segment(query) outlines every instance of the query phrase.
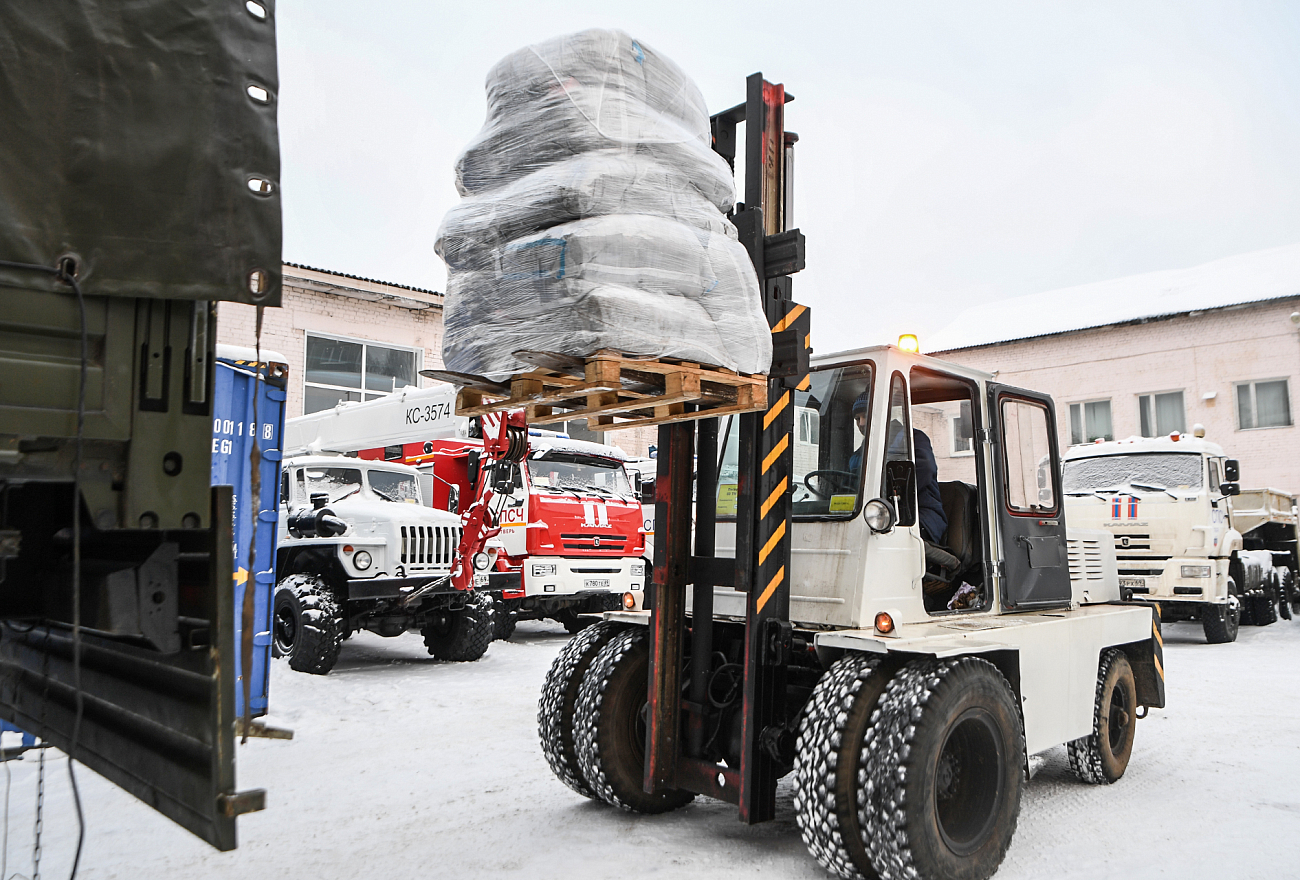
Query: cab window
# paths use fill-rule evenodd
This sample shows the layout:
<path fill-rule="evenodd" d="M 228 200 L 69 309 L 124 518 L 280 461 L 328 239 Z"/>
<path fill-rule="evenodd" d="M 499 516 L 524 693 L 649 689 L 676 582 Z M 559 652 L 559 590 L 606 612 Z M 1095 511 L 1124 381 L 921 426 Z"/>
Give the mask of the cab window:
<path fill-rule="evenodd" d="M 1014 398 L 1004 398 L 1001 403 L 1001 411 L 1007 504 L 1013 512 L 1029 514 L 1044 514 L 1055 510 L 1056 506 L 1051 469 L 1051 448 L 1047 408 L 1042 404 Z"/>

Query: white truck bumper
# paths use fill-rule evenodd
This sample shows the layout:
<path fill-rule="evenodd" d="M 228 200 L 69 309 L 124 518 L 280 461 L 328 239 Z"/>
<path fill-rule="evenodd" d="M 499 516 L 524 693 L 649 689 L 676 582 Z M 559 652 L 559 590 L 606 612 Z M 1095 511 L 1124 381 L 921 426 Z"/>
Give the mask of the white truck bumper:
<path fill-rule="evenodd" d="M 1129 575 L 1120 569 L 1119 576 L 1121 595 L 1142 601 L 1173 601 L 1222 604 L 1227 601 L 1228 560 L 1199 557 L 1171 558 L 1165 561 L 1163 574 L 1157 575 Z"/>
<path fill-rule="evenodd" d="M 525 597 L 569 596 L 584 593 L 622 593 L 642 590 L 649 574 L 649 565 L 641 557 L 587 558 L 549 557 L 530 557 L 524 565 L 522 581 Z"/>

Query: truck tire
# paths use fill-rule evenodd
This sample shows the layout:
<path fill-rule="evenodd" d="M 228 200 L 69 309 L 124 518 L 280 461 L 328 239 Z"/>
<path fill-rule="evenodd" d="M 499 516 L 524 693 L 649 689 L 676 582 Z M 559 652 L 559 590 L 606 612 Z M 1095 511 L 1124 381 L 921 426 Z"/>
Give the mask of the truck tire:
<path fill-rule="evenodd" d="M 309 574 L 294 574 L 283 579 L 276 587 L 273 606 L 273 652 L 278 656 L 287 658 L 291 668 L 296 671 L 322 675 L 327 674 L 336 663 L 343 638 L 344 624 L 338 603 L 322 576 Z"/>
<path fill-rule="evenodd" d="M 575 634 L 585 628 L 590 626 L 595 622 L 594 618 L 579 617 L 579 612 L 572 607 L 560 608 L 553 616 L 553 619 L 562 624 L 568 634 Z"/>
<path fill-rule="evenodd" d="M 1270 588 L 1268 584 L 1264 584 L 1259 592 L 1249 598 L 1252 604 L 1252 623 L 1256 626 L 1266 626 L 1275 623 L 1278 618 L 1278 610 Z"/>
<path fill-rule="evenodd" d="M 618 633 L 598 650 L 581 684 L 575 709 L 574 746 L 583 778 L 597 797 L 611 805 L 630 812 L 653 814 L 674 810 L 692 801 L 696 795 L 682 790 L 671 790 L 648 794 L 641 788 L 644 776 L 648 662 L 649 658 L 648 635 L 644 627 L 636 627 Z"/>
<path fill-rule="evenodd" d="M 492 598 L 488 594 L 473 592 L 462 610 L 450 611 L 445 610 L 431 614 L 422 628 L 421 633 L 429 654 L 440 660 L 468 662 L 480 659 L 486 652 L 495 632 Z"/>
<path fill-rule="evenodd" d="M 493 599 L 493 610 L 495 625 L 494 640 L 508 640 L 514 633 L 518 618 L 518 613 L 512 606 L 510 601 L 495 595 Z"/>
<path fill-rule="evenodd" d="M 1089 735 L 1067 743 L 1067 756 L 1071 769 L 1082 782 L 1098 785 L 1109 785 L 1121 778 L 1131 757 L 1137 721 L 1135 680 L 1130 663 L 1121 650 L 1111 649 L 1102 652 L 1094 703 L 1093 732 Z"/>
<path fill-rule="evenodd" d="M 858 818 L 859 766 L 863 740 L 888 676 L 879 671 L 880 657 L 851 652 L 835 663 L 817 683 L 801 716 L 794 773 L 794 802 L 797 824 L 809 853 L 827 870 L 846 880 L 875 880 L 879 876 L 871 865 Z"/>
<path fill-rule="evenodd" d="M 1287 580 L 1289 569 L 1279 569 L 1275 567 L 1273 575 L 1273 593 L 1280 617 L 1285 620 L 1290 621 L 1293 617 L 1292 609 Z"/>
<path fill-rule="evenodd" d="M 864 778 L 858 794 L 859 819 L 873 867 L 886 880 L 941 877 L 956 880 L 985 880 L 997 870 L 1014 835 L 1025 776 L 1025 750 L 1023 728 L 1015 695 L 998 669 L 983 659 L 967 657 L 943 660 L 925 659 L 909 663 L 888 683 L 863 742 L 860 758 Z"/>
<path fill-rule="evenodd" d="M 606 621 L 600 621 L 568 641 L 553 662 L 543 686 L 538 707 L 538 731 L 543 753 L 554 774 L 566 785 L 582 796 L 593 799 L 599 799 L 582 775 L 574 747 L 574 719 L 579 689 L 592 660 L 600 648 L 625 627 Z"/>
<path fill-rule="evenodd" d="M 1202 606 L 1201 619 L 1206 640 L 1210 644 L 1219 644 L 1230 643 L 1236 640 L 1239 630 L 1242 605 L 1234 594 L 1230 593 L 1228 602 L 1222 605 L 1208 604 Z"/>

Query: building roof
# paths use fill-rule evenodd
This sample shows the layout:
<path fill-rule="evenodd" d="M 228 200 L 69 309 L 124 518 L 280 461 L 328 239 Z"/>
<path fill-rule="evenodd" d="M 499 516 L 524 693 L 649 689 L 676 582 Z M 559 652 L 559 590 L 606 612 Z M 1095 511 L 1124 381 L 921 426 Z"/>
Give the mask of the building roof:
<path fill-rule="evenodd" d="M 924 342 L 927 353 L 937 353 L 1088 329 L 1176 316 L 1188 313 L 1300 296 L 1300 243 L 1225 258 L 1189 268 L 1146 273 L 986 303 L 963 310 L 949 325 Z"/>
<path fill-rule="evenodd" d="M 397 288 L 440 297 L 444 296 L 442 292 L 374 279 L 339 272 L 285 261 L 282 265 L 294 268 L 344 278 Z"/>

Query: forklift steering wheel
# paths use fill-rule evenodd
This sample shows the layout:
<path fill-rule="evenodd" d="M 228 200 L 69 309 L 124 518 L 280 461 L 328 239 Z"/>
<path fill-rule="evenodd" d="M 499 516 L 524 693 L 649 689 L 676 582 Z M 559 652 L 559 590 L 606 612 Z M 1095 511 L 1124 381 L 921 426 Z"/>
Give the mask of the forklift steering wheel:
<path fill-rule="evenodd" d="M 828 498 L 830 494 L 821 492 L 811 484 L 810 480 L 815 477 L 821 478 L 827 482 L 831 483 L 831 495 L 837 489 L 855 494 L 857 490 L 857 474 L 852 472 L 830 469 L 809 471 L 803 478 L 804 485 L 811 493 L 819 498 Z"/>

